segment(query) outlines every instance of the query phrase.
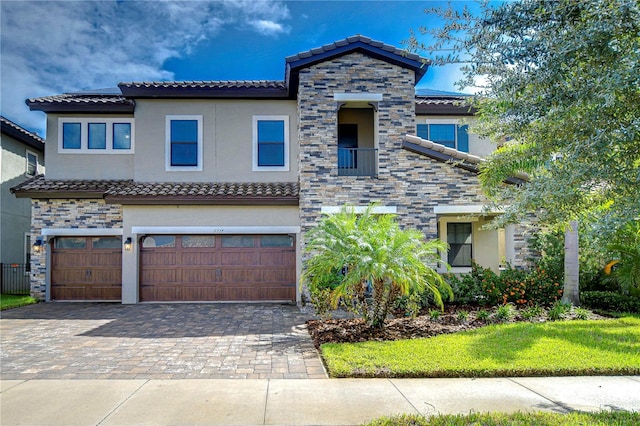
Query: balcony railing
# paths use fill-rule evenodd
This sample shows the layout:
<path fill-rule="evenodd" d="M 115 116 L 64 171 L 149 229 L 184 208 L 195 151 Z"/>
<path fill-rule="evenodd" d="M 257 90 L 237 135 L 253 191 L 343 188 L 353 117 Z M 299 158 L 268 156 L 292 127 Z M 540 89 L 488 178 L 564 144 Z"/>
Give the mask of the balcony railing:
<path fill-rule="evenodd" d="M 343 176 L 369 176 L 373 177 L 377 176 L 378 150 L 374 148 L 338 148 L 338 175 Z"/>

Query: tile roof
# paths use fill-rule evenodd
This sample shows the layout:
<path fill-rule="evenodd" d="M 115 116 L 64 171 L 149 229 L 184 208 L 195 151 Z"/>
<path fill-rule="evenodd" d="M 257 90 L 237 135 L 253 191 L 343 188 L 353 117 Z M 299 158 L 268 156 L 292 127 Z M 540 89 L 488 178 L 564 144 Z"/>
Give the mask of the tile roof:
<path fill-rule="evenodd" d="M 0 128 L 2 133 L 6 134 L 23 143 L 40 151 L 44 151 L 44 140 L 38 135 L 27 130 L 8 119 L 0 115 Z"/>
<path fill-rule="evenodd" d="M 451 148 L 445 146 L 413 135 L 405 135 L 402 147 L 409 151 L 430 157 L 439 161 L 452 163 L 452 165 L 475 173 L 479 173 L 479 165 L 487 160 L 480 157 Z M 519 173 L 514 176 L 506 179 L 506 183 L 518 184 L 531 179 L 528 175 L 523 173 Z"/>
<path fill-rule="evenodd" d="M 90 94 L 74 93 L 66 93 L 64 94 L 27 99 L 26 104 L 33 110 L 38 110 L 48 112 L 78 112 L 82 111 L 99 112 L 133 112 L 135 104 L 133 100 L 126 98 L 120 94 L 104 94 L 94 93 Z"/>
<path fill-rule="evenodd" d="M 280 183 L 195 183 L 191 182 L 181 183 L 152 183 L 134 182 L 130 180 L 51 180 L 45 179 L 43 175 L 39 175 L 10 189 L 17 197 L 34 198 L 49 198 L 59 195 L 67 197 L 71 195 L 83 198 L 104 198 L 109 202 L 127 204 L 246 204 L 262 202 L 271 203 L 297 204 L 299 192 L 299 184 L 294 182 Z"/>
<path fill-rule="evenodd" d="M 417 55 L 404 50 L 399 49 L 394 46 L 386 44 L 382 42 L 374 40 L 368 37 L 360 35 L 356 35 L 324 45 L 320 47 L 301 52 L 287 57 L 285 59 L 288 63 L 297 61 L 302 59 L 306 59 L 320 54 L 325 53 L 359 42 L 395 55 L 402 56 L 410 60 L 419 61 L 425 60 L 427 63 L 431 62 Z"/>
<path fill-rule="evenodd" d="M 211 89 L 235 89 L 242 88 L 246 89 L 257 88 L 265 88 L 286 89 L 284 81 L 272 80 L 229 80 L 225 81 L 167 81 L 161 82 L 157 81 L 153 82 L 127 82 L 119 83 L 119 88 L 188 88 Z"/>

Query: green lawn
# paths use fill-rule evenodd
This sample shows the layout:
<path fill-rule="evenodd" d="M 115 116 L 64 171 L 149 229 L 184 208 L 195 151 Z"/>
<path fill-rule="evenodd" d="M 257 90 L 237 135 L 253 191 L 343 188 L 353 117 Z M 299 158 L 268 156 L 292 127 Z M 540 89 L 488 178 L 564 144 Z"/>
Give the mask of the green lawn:
<path fill-rule="evenodd" d="M 517 425 L 522 426 L 540 426 L 609 425 L 636 425 L 640 423 L 640 412 L 615 412 L 603 411 L 595 413 L 577 412 L 567 414 L 549 413 L 515 413 L 511 414 L 495 413 L 487 413 L 481 414 L 475 413 L 467 415 L 439 415 L 427 417 L 416 415 L 406 415 L 377 419 L 366 426 L 461 426 L 472 425 L 495 426 Z"/>
<path fill-rule="evenodd" d="M 31 304 L 37 303 L 37 300 L 32 297 L 28 295 L 12 295 L 0 294 L 0 310 L 10 309 Z"/>
<path fill-rule="evenodd" d="M 321 350 L 331 377 L 463 377 L 605 375 L 640 374 L 640 316 L 608 320 L 568 321 L 537 323 L 518 323 L 502 325 L 493 325 L 465 332 L 420 339 L 349 344 L 323 344 Z"/>

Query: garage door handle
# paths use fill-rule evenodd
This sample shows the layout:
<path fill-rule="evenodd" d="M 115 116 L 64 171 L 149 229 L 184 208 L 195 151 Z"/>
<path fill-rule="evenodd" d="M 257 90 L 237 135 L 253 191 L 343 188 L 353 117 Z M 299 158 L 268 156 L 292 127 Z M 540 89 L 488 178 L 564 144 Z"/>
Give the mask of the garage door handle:
<path fill-rule="evenodd" d="M 86 273 L 86 278 L 89 279 L 90 279 L 92 275 L 92 271 L 91 270 L 87 270 Z"/>
<path fill-rule="evenodd" d="M 216 278 L 220 278 L 221 276 L 221 269 L 219 268 L 217 269 L 216 270 Z"/>

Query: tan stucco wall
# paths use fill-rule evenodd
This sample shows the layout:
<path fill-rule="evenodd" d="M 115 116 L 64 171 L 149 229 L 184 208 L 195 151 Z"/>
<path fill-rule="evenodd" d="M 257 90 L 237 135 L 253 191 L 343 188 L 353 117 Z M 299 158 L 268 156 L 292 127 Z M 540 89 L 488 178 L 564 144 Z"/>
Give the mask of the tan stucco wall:
<path fill-rule="evenodd" d="M 261 181 L 278 182 L 297 182 L 297 145 L 296 131 L 297 125 L 295 101 L 253 100 L 136 100 L 136 137 L 135 180 L 144 182 L 161 181 L 218 182 L 257 182 Z M 165 124 L 167 115 L 201 115 L 203 119 L 203 171 L 165 171 Z M 254 115 L 289 115 L 290 150 L 289 155 L 289 171 L 252 171 L 252 139 L 253 135 L 252 122 Z"/>
<path fill-rule="evenodd" d="M 339 112 L 339 116 L 338 120 L 339 124 L 357 124 L 358 128 L 358 148 L 375 148 L 375 136 L 374 132 L 375 120 L 375 111 L 371 108 L 357 108 L 342 107 Z"/>
<path fill-rule="evenodd" d="M 59 128 L 58 119 L 75 117 L 80 118 L 88 118 L 87 114 L 47 114 L 47 132 L 45 148 L 45 155 L 50 166 L 46 172 L 46 179 L 133 179 L 133 168 L 134 154 L 74 153 L 59 153 L 58 128 Z M 123 114 L 119 115 L 91 114 L 91 118 L 132 118 L 132 115 Z M 134 151 L 137 152 L 137 140 L 134 139 Z"/>
<path fill-rule="evenodd" d="M 489 140 L 481 137 L 473 133 L 473 118 L 467 117 L 462 118 L 459 116 L 442 116 L 416 115 L 416 123 L 421 124 L 447 121 L 452 123 L 465 124 L 469 124 L 469 153 L 480 157 L 485 158 L 496 149 L 496 145 Z"/>

